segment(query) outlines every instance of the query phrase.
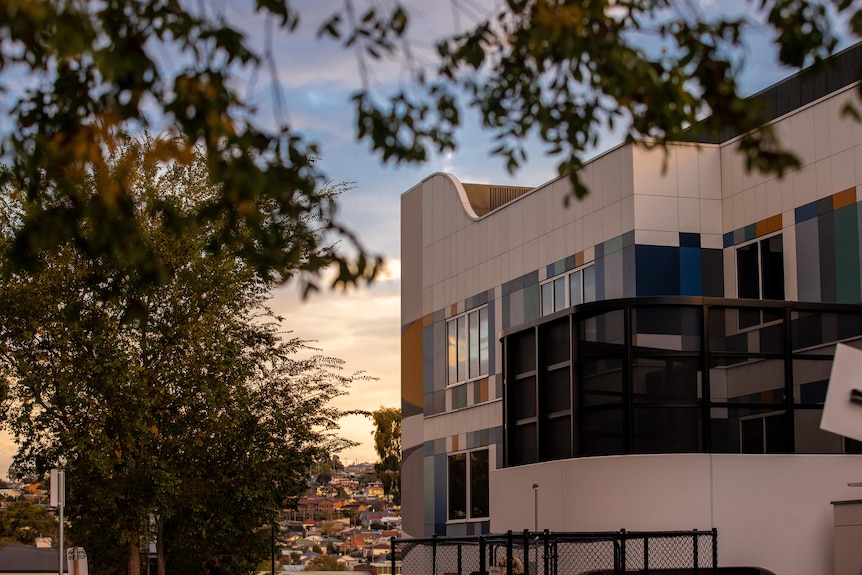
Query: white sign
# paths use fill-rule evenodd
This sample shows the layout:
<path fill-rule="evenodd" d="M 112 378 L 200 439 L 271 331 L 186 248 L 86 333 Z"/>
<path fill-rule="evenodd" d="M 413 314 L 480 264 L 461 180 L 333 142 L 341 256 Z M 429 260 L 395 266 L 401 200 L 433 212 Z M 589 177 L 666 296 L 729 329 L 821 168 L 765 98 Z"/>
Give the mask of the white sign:
<path fill-rule="evenodd" d="M 820 426 L 824 430 L 857 440 L 862 442 L 862 351 L 845 344 L 838 344 L 835 353 Z"/>
<path fill-rule="evenodd" d="M 68 575 L 88 575 L 88 564 L 86 552 L 83 547 L 71 547 L 66 550 L 67 567 L 66 568 Z"/>
<path fill-rule="evenodd" d="M 52 469 L 50 472 L 50 506 L 55 507 L 65 504 L 65 491 L 64 470 L 58 469 Z"/>

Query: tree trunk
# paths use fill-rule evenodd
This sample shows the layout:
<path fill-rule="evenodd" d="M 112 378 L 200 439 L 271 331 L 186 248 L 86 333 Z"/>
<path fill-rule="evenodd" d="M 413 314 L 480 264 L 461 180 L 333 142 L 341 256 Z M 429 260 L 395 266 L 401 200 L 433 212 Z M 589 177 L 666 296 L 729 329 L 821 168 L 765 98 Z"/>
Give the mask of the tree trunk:
<path fill-rule="evenodd" d="M 166 575 L 166 556 L 165 549 L 164 526 L 162 519 L 160 517 L 157 521 L 157 528 L 156 551 L 157 555 L 156 562 L 157 575 Z"/>
<path fill-rule="evenodd" d="M 140 550 L 140 535 L 137 531 L 130 534 L 130 539 L 128 545 L 128 575 L 141 575 Z"/>

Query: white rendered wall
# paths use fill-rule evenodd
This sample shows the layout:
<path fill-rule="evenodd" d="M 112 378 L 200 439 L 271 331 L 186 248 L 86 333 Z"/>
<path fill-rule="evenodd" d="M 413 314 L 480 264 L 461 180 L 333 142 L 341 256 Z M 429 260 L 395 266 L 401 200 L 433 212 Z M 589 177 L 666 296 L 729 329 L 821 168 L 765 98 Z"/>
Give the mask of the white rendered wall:
<path fill-rule="evenodd" d="M 491 473 L 491 532 L 534 529 L 534 508 L 533 483 L 539 483 L 539 530 L 572 531 L 718 529 L 719 566 L 759 566 L 781 575 L 829 574 L 833 569 L 833 514 L 831 501 L 859 498 L 862 488 L 847 485 L 862 480 L 862 456 L 818 455 L 669 454 L 614 456 L 572 459 L 498 470 Z"/>

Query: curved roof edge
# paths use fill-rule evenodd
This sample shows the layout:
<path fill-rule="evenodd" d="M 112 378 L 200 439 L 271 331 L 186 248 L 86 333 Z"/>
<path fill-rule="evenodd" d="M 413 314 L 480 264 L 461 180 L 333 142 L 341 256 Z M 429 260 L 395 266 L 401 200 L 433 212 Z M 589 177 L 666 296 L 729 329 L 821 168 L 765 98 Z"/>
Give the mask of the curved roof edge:
<path fill-rule="evenodd" d="M 517 199 L 521 196 L 537 188 L 527 186 L 463 183 L 453 174 L 445 172 L 435 172 L 422 179 L 420 183 L 408 190 L 405 194 L 435 177 L 441 177 L 449 181 L 454 187 L 465 214 L 473 221 L 477 221 L 494 211 Z"/>

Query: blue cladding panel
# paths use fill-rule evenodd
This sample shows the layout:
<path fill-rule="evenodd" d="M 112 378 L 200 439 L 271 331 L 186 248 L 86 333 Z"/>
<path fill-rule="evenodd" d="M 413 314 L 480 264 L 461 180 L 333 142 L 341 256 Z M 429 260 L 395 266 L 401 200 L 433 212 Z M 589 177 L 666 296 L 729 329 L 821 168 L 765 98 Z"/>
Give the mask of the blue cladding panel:
<path fill-rule="evenodd" d="M 817 201 L 796 208 L 794 212 L 795 223 L 800 223 L 816 217 L 818 214 Z"/>
<path fill-rule="evenodd" d="M 637 272 L 637 297 L 648 296 L 680 295 L 680 261 L 679 248 L 668 246 L 635 245 Z"/>
<path fill-rule="evenodd" d="M 605 264 L 604 257 L 599 258 L 597 252 L 594 265 L 595 269 L 595 282 L 596 300 L 599 301 L 606 299 L 605 292 Z"/>
<path fill-rule="evenodd" d="M 734 232 L 728 232 L 723 235 L 723 247 L 726 248 L 730 247 L 730 246 L 734 245 Z"/>
<path fill-rule="evenodd" d="M 680 295 L 689 295 L 693 296 L 702 295 L 702 274 L 701 249 L 692 247 L 685 247 L 679 249 L 680 269 Z"/>

